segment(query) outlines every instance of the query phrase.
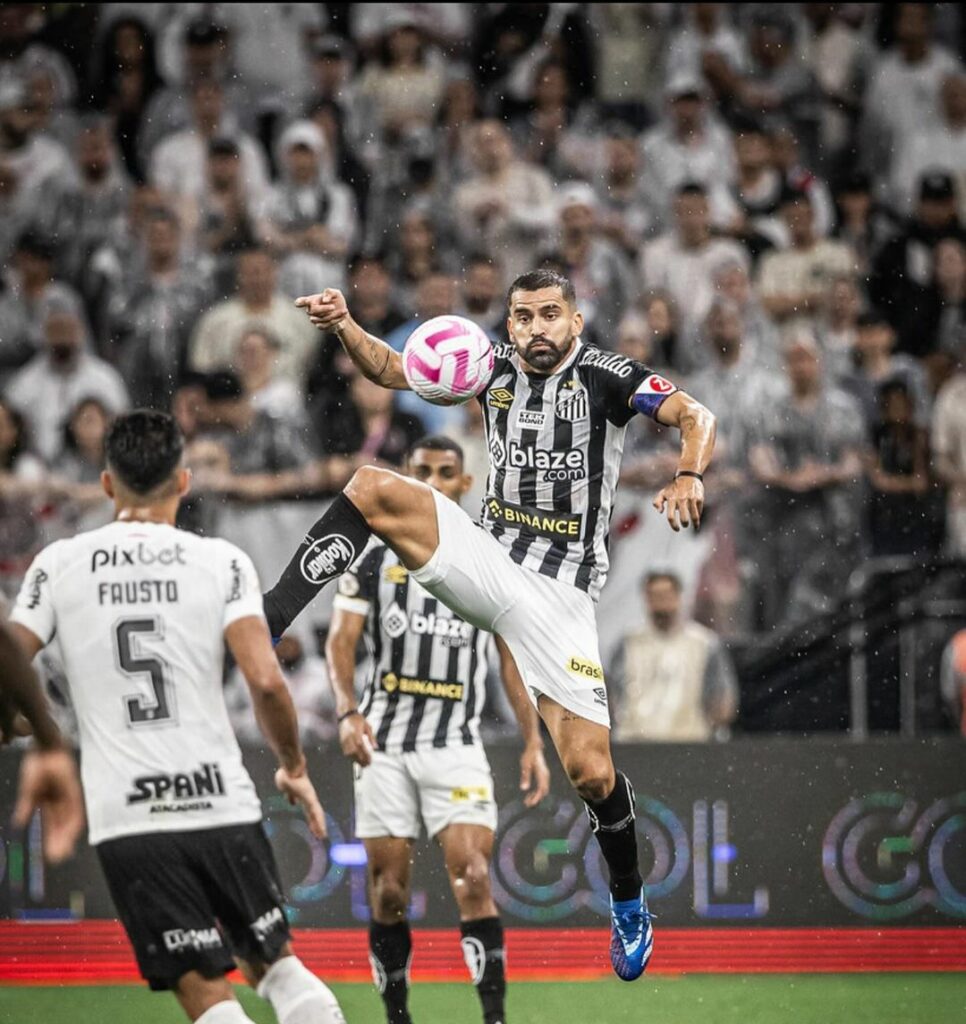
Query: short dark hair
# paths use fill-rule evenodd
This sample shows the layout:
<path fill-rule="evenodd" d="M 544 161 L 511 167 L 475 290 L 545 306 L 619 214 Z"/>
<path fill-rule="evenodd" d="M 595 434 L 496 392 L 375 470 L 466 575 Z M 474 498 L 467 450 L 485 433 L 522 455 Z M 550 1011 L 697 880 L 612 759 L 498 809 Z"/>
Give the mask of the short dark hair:
<path fill-rule="evenodd" d="M 883 327 L 892 330 L 892 325 L 883 313 L 879 310 L 875 308 L 871 308 L 859 314 L 856 320 L 856 325 L 857 329 Z"/>
<path fill-rule="evenodd" d="M 139 495 L 147 495 L 166 483 L 181 461 L 184 447 L 184 439 L 174 418 L 170 414 L 148 409 L 139 409 L 118 416 L 109 427 L 105 443 L 106 462 L 111 471 L 126 488 Z"/>
<path fill-rule="evenodd" d="M 452 452 L 456 454 L 462 467 L 465 462 L 464 449 L 455 441 L 443 435 L 429 435 L 419 439 L 409 446 L 404 460 L 408 464 L 417 450 L 421 450 L 441 452 Z"/>
<path fill-rule="evenodd" d="M 656 570 L 647 572 L 642 580 L 642 585 L 645 589 L 649 587 L 654 583 L 662 581 L 669 581 L 675 589 L 679 594 L 683 588 L 681 579 L 675 572 L 668 570 Z"/>
<path fill-rule="evenodd" d="M 206 375 L 204 379 L 204 385 L 206 397 L 209 401 L 236 401 L 246 396 L 243 382 L 237 372 L 230 368 L 221 368 Z M 246 329 L 245 334 L 250 333 Z"/>
<path fill-rule="evenodd" d="M 576 305 L 576 294 L 574 286 L 570 279 L 558 271 L 546 268 L 542 268 L 519 275 L 511 284 L 507 293 L 507 307 L 511 305 L 513 294 L 518 291 L 534 291 L 542 289 L 555 287 L 560 289 L 564 299 L 570 305 Z"/>

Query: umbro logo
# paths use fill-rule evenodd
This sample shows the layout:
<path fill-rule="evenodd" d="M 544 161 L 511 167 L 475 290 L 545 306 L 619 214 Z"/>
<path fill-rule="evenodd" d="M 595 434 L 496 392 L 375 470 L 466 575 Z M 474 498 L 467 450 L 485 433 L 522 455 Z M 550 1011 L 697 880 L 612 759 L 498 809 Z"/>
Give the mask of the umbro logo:
<path fill-rule="evenodd" d="M 491 389 L 488 393 L 488 404 L 495 408 L 505 410 L 509 409 L 514 397 L 513 392 L 503 386 Z"/>

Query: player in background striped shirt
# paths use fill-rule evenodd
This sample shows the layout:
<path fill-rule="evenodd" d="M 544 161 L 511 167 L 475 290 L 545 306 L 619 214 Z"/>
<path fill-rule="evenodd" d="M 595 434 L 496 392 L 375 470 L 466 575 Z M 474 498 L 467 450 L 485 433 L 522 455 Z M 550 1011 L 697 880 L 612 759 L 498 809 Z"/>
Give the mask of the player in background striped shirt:
<path fill-rule="evenodd" d="M 502 1024 L 505 1020 L 504 934 L 490 890 L 489 869 L 497 817 L 491 772 L 479 736 L 479 719 L 484 705 L 487 662 L 493 647 L 492 637 L 453 613 L 414 580 L 392 549 L 382 543 L 372 546 L 340 581 L 327 646 L 329 673 L 336 693 L 341 749 L 354 762 L 356 835 L 363 840 L 367 853 L 370 911 L 370 958 L 389 1024 L 411 1024 L 408 1008 L 408 971 L 412 950 L 408 913 L 413 844 L 422 826 L 439 843 L 459 912 L 463 954 L 482 1003 L 484 1024 Z M 548 791 L 549 782 L 536 715 L 507 649 L 501 646 L 501 670 L 506 690 L 526 743 L 521 759 L 521 789 L 529 789 L 524 801 L 534 807 Z M 462 448 L 447 437 L 427 437 L 413 445 L 406 462 L 407 472 L 458 504 L 473 482 L 464 472 Z M 355 690 L 356 652 L 363 637 L 372 657 L 371 675 L 359 704 Z"/>
<path fill-rule="evenodd" d="M 583 801 L 610 874 L 612 967 L 620 978 L 632 981 L 644 972 L 652 951 L 652 930 L 638 864 L 632 786 L 611 760 L 607 693 L 598 647 L 594 602 L 608 571 L 606 540 L 626 426 L 637 412 L 681 431 L 681 454 L 675 476 L 653 502 L 674 530 L 699 524 L 704 500 L 702 477 L 713 452 L 716 419 L 705 407 L 639 362 L 582 343 L 583 320 L 571 281 L 553 271 L 537 270 L 518 277 L 509 289 L 507 327 L 512 346 L 498 352 L 493 377 L 479 397 L 484 409 L 491 463 L 483 521 L 478 527 L 455 503 L 420 483 L 376 467 L 362 467 L 307 535 L 265 603 L 272 636 L 278 636 L 318 591 L 350 566 L 373 533 L 390 545 L 417 581 L 466 620 L 503 638 L 551 735 L 566 772 Z M 406 389 L 400 355 L 353 321 L 341 292 L 331 290 L 296 301 L 320 329 L 335 331 L 347 353 L 366 376 L 387 388 Z"/>

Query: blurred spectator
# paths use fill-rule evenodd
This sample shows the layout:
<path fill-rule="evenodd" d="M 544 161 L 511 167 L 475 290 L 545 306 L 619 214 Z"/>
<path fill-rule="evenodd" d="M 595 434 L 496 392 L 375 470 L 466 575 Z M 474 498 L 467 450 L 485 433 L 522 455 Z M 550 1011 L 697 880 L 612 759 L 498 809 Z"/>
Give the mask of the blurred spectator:
<path fill-rule="evenodd" d="M 635 134 L 621 123 L 615 122 L 606 127 L 602 142 L 603 152 L 603 168 L 593 182 L 597 193 L 598 223 L 601 234 L 620 247 L 628 257 L 635 258 L 642 243 L 657 232 L 663 222 L 663 213 L 657 201 L 647 191 L 644 180 L 643 157 Z"/>
<path fill-rule="evenodd" d="M 106 330 L 110 340 L 110 348 L 123 372 L 136 406 L 166 407 L 186 361 L 189 333 L 209 297 L 208 281 L 200 269 L 182 257 L 181 234 L 178 219 L 169 209 L 155 206 L 144 215 L 144 258 L 124 267 L 118 279 L 109 285 L 106 306 Z"/>
<path fill-rule="evenodd" d="M 359 93 L 371 106 L 374 125 L 390 145 L 394 145 L 406 134 L 416 129 L 430 127 L 443 95 L 444 75 L 440 62 L 430 53 L 427 40 L 418 21 L 403 9 L 389 11 L 382 25 L 383 33 L 378 58 L 368 63 L 359 80 Z"/>
<path fill-rule="evenodd" d="M 265 327 L 278 339 L 281 347 L 278 358 L 277 373 L 290 378 L 297 384 L 304 379 L 307 367 L 321 337 L 302 312 L 296 309 L 291 299 L 276 289 L 276 268 L 272 257 L 263 249 L 252 249 L 240 254 L 237 261 L 237 288 L 235 297 L 217 304 L 209 309 L 196 324 L 190 343 L 188 365 L 195 371 L 206 372 L 234 364 L 237 343 L 243 329 L 252 326 Z"/>
<path fill-rule="evenodd" d="M 574 182 L 560 188 L 557 204 L 559 228 L 559 238 L 556 254 L 564 268 L 566 275 L 573 283 L 589 335 L 605 348 L 611 348 L 617 324 L 634 298 L 635 286 L 632 270 L 622 251 L 611 242 L 599 236 L 596 229 L 597 209 L 596 195 L 589 184 Z"/>
<path fill-rule="evenodd" d="M 198 472 L 198 489 L 216 492 L 237 500 L 255 502 L 296 496 L 307 489 L 310 454 L 290 421 L 274 417 L 256 407 L 238 375 L 227 369 L 211 373 L 205 380 L 204 439 L 222 448 L 227 461 L 220 468 Z"/>
<path fill-rule="evenodd" d="M 941 693 L 947 709 L 961 735 L 966 736 L 966 628 L 954 634 L 944 649 L 941 660 L 940 677 Z"/>
<path fill-rule="evenodd" d="M 43 205 L 38 222 L 44 235 L 57 240 L 59 274 L 81 289 L 85 288 L 87 267 L 93 255 L 109 238 L 115 222 L 127 209 L 129 184 L 114 146 L 110 124 L 106 118 L 92 114 L 81 123 L 74 145 L 72 166 L 63 176 L 50 180 L 44 190 Z"/>
<path fill-rule="evenodd" d="M 161 83 L 155 60 L 155 40 L 148 26 L 138 16 L 123 16 L 112 21 L 99 43 L 91 85 L 93 103 L 96 109 L 110 112 L 114 142 L 121 156 L 126 173 L 136 182 L 144 182 L 145 174 L 141 136 L 148 104 Z"/>
<path fill-rule="evenodd" d="M 913 398 L 905 384 L 897 379 L 882 384 L 878 391 L 878 407 L 872 432 L 872 448 L 867 460 L 867 473 L 870 490 L 869 515 L 869 530 L 872 556 L 914 555 L 935 551 L 941 538 L 937 533 L 935 517 L 929 514 L 934 510 L 924 499 L 929 490 L 929 456 L 927 432 L 918 422 Z"/>
<path fill-rule="evenodd" d="M 239 253 L 258 244 L 254 205 L 242 179 L 240 151 L 235 141 L 229 138 L 214 138 L 208 145 L 205 188 L 196 210 L 199 247 L 214 263 L 213 282 L 215 295 L 223 297 L 230 293 L 235 277 L 235 261 Z"/>
<path fill-rule="evenodd" d="M 732 240 L 713 237 L 711 232 L 710 209 L 706 190 L 698 183 L 686 183 L 679 188 L 674 200 L 674 227 L 671 231 L 644 245 L 641 251 L 640 266 L 642 285 L 647 290 L 659 289 L 668 292 L 681 314 L 681 322 L 685 343 L 692 346 L 682 352 L 677 365 L 689 368 L 695 357 L 692 341 L 705 317 L 714 297 L 713 277 L 716 267 L 728 261 L 748 262 L 744 250 Z"/>
<path fill-rule="evenodd" d="M 882 248 L 896 232 L 898 224 L 894 213 L 873 198 L 870 176 L 860 172 L 846 174 L 838 183 L 834 193 L 835 215 L 831 236 L 849 245 L 855 253 L 858 272 L 863 278 L 868 278 Z"/>
<path fill-rule="evenodd" d="M 277 338 L 269 331 L 263 328 L 244 330 L 238 343 L 236 357 L 238 374 L 254 408 L 264 412 L 276 419 L 289 420 L 296 428 L 302 425 L 304 410 L 302 395 L 291 379 L 277 374 L 276 367 L 281 346 Z"/>
<path fill-rule="evenodd" d="M 715 266 L 713 281 L 716 294 L 735 303 L 739 309 L 744 327 L 745 342 L 749 350 L 754 352 L 756 362 L 763 368 L 770 370 L 780 369 L 782 365 L 779 333 L 774 323 L 763 307 L 759 295 L 752 282 L 747 260 L 730 258 Z"/>
<path fill-rule="evenodd" d="M 0 80 L 28 80 L 34 71 L 41 71 L 50 77 L 54 84 L 55 98 L 58 104 L 66 105 L 75 101 L 76 83 L 72 69 L 65 56 L 36 39 L 46 24 L 47 15 L 43 9 L 33 4 L 22 3 L 18 4 L 4 4 L 0 10 Z"/>
<path fill-rule="evenodd" d="M 649 622 L 644 627 L 624 638 L 621 662 L 609 675 L 617 693 L 615 740 L 627 742 L 660 741 L 699 742 L 726 735 L 726 727 L 735 719 L 738 707 L 738 687 L 733 665 L 718 637 L 710 630 L 683 616 L 681 580 L 671 572 L 651 572 L 642 581 Z"/>
<path fill-rule="evenodd" d="M 322 133 L 313 122 L 297 120 L 282 133 L 277 146 L 277 159 L 281 172 L 280 182 L 273 189 L 262 219 L 262 237 L 280 260 L 279 280 L 281 290 L 292 297 L 317 291 L 321 287 L 345 288 L 346 259 L 354 243 L 358 229 L 354 198 L 349 187 L 330 178 L 321 160 L 326 146 Z"/>
<path fill-rule="evenodd" d="M 708 312 L 703 331 L 706 356 L 701 361 L 700 368 L 688 378 L 686 390 L 716 412 L 718 436 L 715 462 L 717 468 L 746 464 L 748 451 L 749 435 L 756 413 L 775 392 L 780 390 L 781 378 L 776 374 L 763 369 L 745 342 L 740 309 L 733 301 L 717 297 Z"/>
<path fill-rule="evenodd" d="M 804 193 L 788 191 L 783 197 L 780 212 L 791 243 L 787 250 L 769 252 L 761 259 L 758 286 L 763 306 L 773 318 L 782 323 L 810 324 L 819 312 L 831 279 L 837 276 L 856 272 L 854 253 L 843 242 L 819 238 L 815 230 L 815 217 L 811 204 Z"/>
<path fill-rule="evenodd" d="M 459 238 L 465 249 L 487 251 L 501 261 L 511 278 L 533 266 L 536 253 L 545 243 L 552 228 L 554 213 L 552 184 L 545 171 L 516 159 L 507 129 L 497 120 L 486 120 L 478 124 L 474 133 L 473 152 L 477 174 L 456 189 L 453 201 Z"/>
<path fill-rule="evenodd" d="M 505 323 L 507 316 L 503 271 L 499 264 L 484 254 L 471 254 L 465 262 L 461 279 L 461 314 L 479 325 L 495 341 L 503 341 L 506 335 Z"/>
<path fill-rule="evenodd" d="M 683 5 L 684 22 L 669 40 L 665 64 L 672 74 L 685 73 L 698 80 L 703 79 L 706 86 L 716 94 L 725 93 L 735 80 L 746 68 L 748 57 L 744 41 L 734 27 L 728 23 L 728 6 L 715 3 L 691 3 Z"/>
<path fill-rule="evenodd" d="M 596 58 L 595 95 L 607 116 L 620 118 L 639 131 L 650 119 L 649 109 L 657 105 L 653 99 L 660 94 L 662 57 L 668 39 L 664 32 L 669 10 L 659 4 L 596 3 L 587 7 L 593 36 L 594 54 Z"/>
<path fill-rule="evenodd" d="M 895 331 L 882 314 L 872 311 L 863 314 L 858 318 L 853 355 L 853 368 L 840 379 L 841 386 L 855 397 L 862 407 L 867 427 L 872 428 L 879 426 L 880 396 L 883 386 L 900 383 L 913 407 L 913 421 L 921 426 L 929 420 L 929 398 L 924 371 L 916 361 L 906 355 L 893 353 L 896 339 Z"/>
<path fill-rule="evenodd" d="M 207 164 L 210 146 L 214 139 L 230 138 L 237 146 L 241 163 L 241 175 L 248 200 L 256 204 L 264 201 L 268 186 L 268 170 L 263 152 L 251 137 L 237 129 L 234 118 L 226 113 L 223 87 L 216 80 L 204 79 L 194 86 L 191 92 L 191 122 L 188 126 L 163 138 L 152 152 L 150 163 L 150 181 L 164 191 L 196 205 L 202 203 L 207 183 Z"/>
<path fill-rule="evenodd" d="M 937 172 L 925 174 L 919 182 L 918 200 L 914 216 L 900 233 L 884 246 L 875 262 L 868 286 L 871 302 L 886 314 L 898 331 L 900 349 L 914 356 L 922 356 L 934 350 L 936 339 L 922 330 L 923 313 L 929 290 L 935 279 L 935 261 L 937 245 L 944 239 L 953 238 L 966 243 L 966 232 L 958 219 L 953 181 L 948 174 Z"/>
<path fill-rule="evenodd" d="M 911 214 L 914 204 L 915 188 L 924 173 L 940 171 L 952 176 L 957 194 L 961 221 L 966 219 L 966 70 L 960 69 L 943 77 L 939 93 L 940 117 L 938 123 L 920 127 L 908 136 L 904 146 L 897 153 L 893 162 L 889 184 L 889 194 L 892 205 L 902 215 Z"/>
<path fill-rule="evenodd" d="M 359 93 L 358 84 L 353 77 L 352 48 L 348 41 L 335 34 L 327 34 L 315 38 L 310 44 L 310 61 L 307 92 L 302 109 L 303 116 L 310 117 L 320 103 L 334 103 L 341 110 L 346 136 L 357 149 L 365 142 L 366 105 Z"/>
<path fill-rule="evenodd" d="M 933 283 L 926 293 L 923 307 L 922 332 L 933 339 L 934 348 L 940 353 L 953 354 L 966 344 L 966 241 L 960 238 L 950 237 L 942 240 L 936 245 Z"/>
<path fill-rule="evenodd" d="M 579 109 L 572 94 L 567 66 L 556 58 L 550 57 L 537 67 L 534 79 L 530 109 L 513 120 L 511 126 L 516 150 L 522 159 L 531 164 L 542 167 L 558 182 L 581 172 L 582 155 L 589 147 L 589 111 L 585 108 Z"/>
<path fill-rule="evenodd" d="M 398 221 L 398 234 L 390 240 L 390 249 L 386 259 L 386 266 L 393 284 L 393 301 L 402 313 L 411 317 L 418 304 L 417 294 L 425 279 L 442 272 L 442 261 L 439 254 L 436 230 L 429 212 L 414 207 L 405 211 Z"/>
<path fill-rule="evenodd" d="M 759 572 L 756 587 L 760 628 L 767 629 L 794 623 L 822 611 L 843 593 L 847 576 L 859 556 L 858 539 L 860 508 L 854 484 L 862 468 L 861 454 L 868 444 L 861 411 L 851 396 L 823 382 L 820 348 L 812 337 L 799 331 L 789 341 L 785 349 L 787 385 L 763 402 L 754 426 L 749 461 L 752 477 L 762 486 L 742 523 L 744 553 L 751 551 Z"/>
<path fill-rule="evenodd" d="M 52 466 L 53 482 L 63 500 L 57 510 L 61 527 L 72 532 L 91 529 L 104 525 L 113 518 L 113 503 L 107 498 L 100 484 L 100 477 L 104 467 L 104 442 L 112 414 L 98 398 L 81 399 L 71 412 L 65 425 L 62 451 Z"/>
<path fill-rule="evenodd" d="M 69 158 L 63 146 L 37 131 L 32 111 L 29 106 L 26 88 L 21 80 L 13 78 L 0 78 L 0 159 L 10 173 L 14 175 L 23 194 L 20 201 L 30 213 L 38 212 L 40 191 L 47 181 L 63 174 L 69 170 Z M 3 10 L 7 10 L 10 5 L 4 5 Z"/>
<path fill-rule="evenodd" d="M 233 69 L 257 102 L 263 106 L 276 105 L 288 110 L 299 97 L 309 76 L 311 45 L 325 27 L 325 15 L 317 3 L 288 3 L 281 5 L 238 4 L 218 4 L 218 10 L 229 35 Z"/>
<path fill-rule="evenodd" d="M 736 92 L 739 104 L 750 113 L 760 115 L 780 112 L 791 122 L 798 138 L 807 140 L 806 150 L 814 153 L 817 134 L 819 111 L 817 86 L 807 63 L 801 60 L 796 43 L 796 29 L 791 8 L 781 5 L 764 5 L 752 13 L 750 29 L 748 73 L 739 80 Z"/>
<path fill-rule="evenodd" d="M 29 450 L 24 419 L 12 404 L 0 398 L 0 595 L 16 589 L 33 556 L 46 540 L 39 506 L 46 496 L 46 472 L 43 463 Z"/>
<path fill-rule="evenodd" d="M 650 291 L 642 296 L 639 305 L 643 315 L 643 329 L 646 333 L 644 344 L 648 359 L 640 360 L 657 369 L 683 372 L 687 369 L 683 342 L 680 336 L 678 311 L 673 299 L 666 291 Z M 618 330 L 618 350 L 632 343 L 625 337 L 632 322 L 631 314 L 622 321 L 623 328 Z"/>
<path fill-rule="evenodd" d="M 21 414 L 28 425 L 38 453 L 48 461 L 53 460 L 62 449 L 64 424 L 71 411 L 82 398 L 95 397 L 114 414 L 127 407 L 128 397 L 124 382 L 114 367 L 85 350 L 84 326 L 78 314 L 68 309 L 49 311 L 44 324 L 44 350 L 19 371 L 6 389 L 6 398 Z"/>
<path fill-rule="evenodd" d="M 936 476 L 947 488 L 947 544 L 950 554 L 966 558 L 966 349 L 960 349 L 958 371 L 941 389 L 934 405 L 931 429 L 931 442 Z"/>
<path fill-rule="evenodd" d="M 334 693 L 329 681 L 325 660 L 317 654 L 307 653 L 299 639 L 290 631 L 279 641 L 275 650 L 298 717 L 299 733 L 302 744 L 316 744 L 331 741 L 337 736 Z M 233 730 L 240 740 L 258 745 L 264 742 L 253 708 L 249 689 L 241 672 L 234 668 L 225 685 L 225 700 Z"/>
<path fill-rule="evenodd" d="M 658 126 L 646 133 L 642 141 L 646 179 L 649 191 L 666 211 L 670 210 L 684 185 L 695 183 L 701 186 L 708 198 L 710 219 L 716 224 L 725 224 L 731 220 L 735 209 L 728 193 L 735 176 L 733 149 L 729 132 L 708 108 L 701 78 L 687 71 L 674 69 L 665 90 L 667 113 Z"/>
<path fill-rule="evenodd" d="M 787 237 L 783 229 L 778 213 L 785 186 L 783 176 L 775 164 L 769 138 L 762 127 L 755 121 L 745 120 L 738 123 L 735 129 L 735 156 L 737 172 L 733 193 L 738 211 L 728 231 L 746 246 L 755 262 L 769 248 L 786 244 Z"/>
<path fill-rule="evenodd" d="M 228 93 L 228 107 L 236 112 L 248 108 L 245 86 L 236 76 L 230 77 L 229 37 L 226 27 L 203 14 L 186 21 L 184 16 L 171 18 L 160 32 L 157 48 L 163 76 L 169 84 L 154 93 L 142 118 L 139 149 L 143 167 L 161 139 L 190 126 L 192 120 L 193 90 L 198 84 L 209 81 L 219 83 Z"/>
<path fill-rule="evenodd" d="M 822 347 L 823 364 L 830 381 L 839 382 L 846 376 L 856 371 L 856 341 L 863 300 L 856 276 L 847 274 L 836 277 L 830 281 L 816 326 L 815 334 Z"/>
<path fill-rule="evenodd" d="M 893 7 L 895 43 L 891 51 L 877 57 L 873 64 L 870 80 L 864 101 L 864 126 L 861 152 L 867 169 L 882 172 L 890 166 L 893 155 L 903 152 L 913 134 L 936 125 L 938 120 L 940 87 L 944 77 L 958 68 L 956 58 L 932 39 L 933 10 L 931 4 L 901 3 Z"/>
<path fill-rule="evenodd" d="M 826 182 L 802 162 L 799 139 L 791 124 L 777 114 L 769 118 L 769 135 L 774 163 L 783 175 L 787 191 L 805 194 L 811 205 L 814 217 L 814 230 L 817 235 L 824 238 L 830 233 L 834 224 L 835 214 L 831 193 Z M 791 244 L 786 234 L 783 245 Z"/>
<path fill-rule="evenodd" d="M 53 279 L 54 249 L 50 242 L 33 233 L 26 233 L 17 241 L 11 268 L 5 279 L 6 290 L 0 294 L 0 381 L 29 360 L 43 345 L 44 324 L 50 311 L 55 308 L 67 308 L 80 312 L 81 300 L 69 286 Z"/>
<path fill-rule="evenodd" d="M 836 167 L 847 157 L 846 148 L 852 138 L 861 103 L 861 89 L 869 55 L 868 39 L 861 24 L 867 12 L 858 5 L 809 3 L 802 6 L 807 36 L 805 47 L 805 61 L 820 91 L 820 104 L 816 154 L 822 167 Z"/>
<path fill-rule="evenodd" d="M 395 406 L 396 393 L 381 387 L 355 371 L 351 374 L 348 395 L 336 405 L 333 401 L 318 403 L 310 410 L 319 452 L 322 456 L 339 456 L 350 457 L 364 463 L 379 461 L 395 466 L 401 466 L 406 453 L 414 441 L 426 433 L 424 425 L 416 416 L 399 411 Z"/>

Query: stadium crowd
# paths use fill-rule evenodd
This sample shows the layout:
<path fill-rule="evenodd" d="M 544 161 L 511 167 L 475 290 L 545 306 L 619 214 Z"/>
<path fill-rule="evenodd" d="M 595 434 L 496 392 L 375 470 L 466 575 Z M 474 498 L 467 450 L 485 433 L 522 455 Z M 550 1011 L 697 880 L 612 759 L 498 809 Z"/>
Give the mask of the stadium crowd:
<path fill-rule="evenodd" d="M 591 343 L 636 357 L 678 381 L 719 416 L 719 449 L 707 483 L 709 521 L 681 575 L 697 620 L 727 638 L 788 627 L 840 601 L 852 571 L 870 556 L 966 554 L 966 17 L 956 4 L 3 4 L 0 14 L 0 578 L 9 595 L 42 543 L 111 518 L 97 484 L 106 427 L 113 412 L 136 404 L 172 409 L 187 436 L 196 489 L 184 525 L 223 532 L 249 512 L 269 531 L 276 509 L 334 495 L 361 463 L 400 464 L 411 442 L 426 432 L 445 432 L 463 444 L 480 501 L 487 457 L 476 403 L 448 411 L 373 386 L 293 307 L 292 298 L 328 286 L 344 289 L 356 320 L 398 348 L 420 320 L 454 311 L 503 336 L 505 284 L 524 269 L 549 264 L 573 279 Z M 623 487 L 641 507 L 676 464 L 671 438 L 640 417 L 628 433 Z M 321 666 L 306 671 L 306 708 L 316 699 Z M 631 515 L 617 522 L 618 546 L 635 526 Z"/>

